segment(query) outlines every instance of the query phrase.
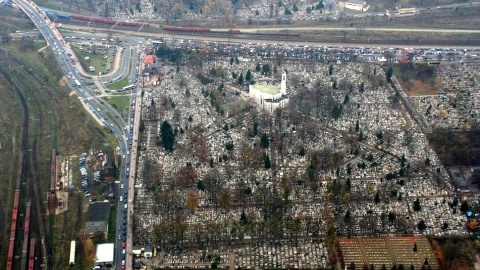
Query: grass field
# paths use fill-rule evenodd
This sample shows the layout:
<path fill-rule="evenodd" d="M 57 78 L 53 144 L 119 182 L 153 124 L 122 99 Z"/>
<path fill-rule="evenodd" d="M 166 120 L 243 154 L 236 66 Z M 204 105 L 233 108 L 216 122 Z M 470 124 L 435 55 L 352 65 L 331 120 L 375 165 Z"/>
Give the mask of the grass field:
<path fill-rule="evenodd" d="M 242 112 L 250 108 L 252 106 L 247 101 L 243 100 L 238 100 L 233 102 L 232 102 L 221 105 L 221 107 L 224 111 L 224 112 L 229 114 L 229 116 Z"/>
<path fill-rule="evenodd" d="M 108 63 L 112 58 L 106 54 L 104 55 L 100 54 L 88 53 L 84 51 L 81 51 L 77 48 L 73 46 L 74 47 L 72 47 L 77 58 L 80 63 L 85 71 L 91 74 L 97 74 L 100 72 L 108 72 L 107 67 L 108 67 Z M 89 69 L 90 66 L 92 66 L 95 68 L 95 72 L 90 72 Z M 89 57 L 90 61 L 85 60 L 85 57 Z M 107 56 L 107 58 L 104 57 Z"/>
<path fill-rule="evenodd" d="M 121 111 L 130 106 L 130 96 L 114 96 L 106 98 L 107 103 L 108 103 L 114 108 L 119 111 Z"/>
<path fill-rule="evenodd" d="M 116 238 L 117 227 L 116 218 L 117 208 L 117 204 L 112 204 L 110 207 L 109 225 L 109 229 L 107 238 L 107 242 L 111 243 L 115 242 Z"/>

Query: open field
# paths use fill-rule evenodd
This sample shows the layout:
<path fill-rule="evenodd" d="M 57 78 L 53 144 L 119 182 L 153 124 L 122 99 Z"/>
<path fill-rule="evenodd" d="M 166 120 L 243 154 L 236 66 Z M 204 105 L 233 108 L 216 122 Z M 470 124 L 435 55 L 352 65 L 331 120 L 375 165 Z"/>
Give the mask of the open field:
<path fill-rule="evenodd" d="M 111 106 L 119 111 L 121 111 L 130 106 L 130 97 L 128 96 L 113 96 L 111 97 L 107 97 L 106 100 Z"/>
<path fill-rule="evenodd" d="M 427 83 L 423 83 L 422 81 L 418 80 L 413 80 L 412 85 L 407 88 L 403 88 L 405 89 L 405 93 L 409 96 L 415 96 L 432 95 L 437 95 L 441 85 L 440 78 L 437 77 L 435 80 L 435 83 L 431 84 Z"/>
<path fill-rule="evenodd" d="M 230 115 L 236 114 L 246 110 L 249 108 L 251 108 L 251 104 L 250 104 L 244 100 L 240 100 L 236 101 L 224 104 L 221 106 L 225 113 L 227 113 Z"/>
<path fill-rule="evenodd" d="M 106 55 L 92 53 L 88 53 L 84 51 L 80 51 L 77 47 L 72 47 L 78 60 L 82 66 L 85 71 L 90 74 L 98 74 L 98 72 L 107 72 L 107 70 L 108 62 L 110 58 Z M 92 66 L 95 68 L 95 72 L 90 72 L 89 69 L 90 66 Z M 89 57 L 90 61 L 85 60 L 85 57 Z M 107 58 L 104 57 L 106 56 Z"/>

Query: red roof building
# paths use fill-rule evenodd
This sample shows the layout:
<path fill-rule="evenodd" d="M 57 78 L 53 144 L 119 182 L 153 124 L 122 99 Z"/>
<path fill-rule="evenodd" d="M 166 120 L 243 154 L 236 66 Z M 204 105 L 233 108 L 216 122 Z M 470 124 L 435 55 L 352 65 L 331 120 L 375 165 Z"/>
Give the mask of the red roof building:
<path fill-rule="evenodd" d="M 144 60 L 144 63 L 147 64 L 153 64 L 155 62 L 155 58 L 154 55 L 147 55 Z"/>

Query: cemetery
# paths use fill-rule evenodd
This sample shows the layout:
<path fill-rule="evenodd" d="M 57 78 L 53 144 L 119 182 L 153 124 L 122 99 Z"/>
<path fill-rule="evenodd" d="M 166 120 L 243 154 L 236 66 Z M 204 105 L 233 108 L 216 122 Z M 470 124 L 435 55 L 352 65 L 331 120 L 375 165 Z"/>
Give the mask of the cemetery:
<path fill-rule="evenodd" d="M 430 251 L 425 236 L 470 235 L 462 203 L 473 201 L 469 193 L 458 193 L 447 169 L 441 162 L 422 130 L 407 111 L 405 104 L 387 82 L 384 69 L 376 63 L 352 62 L 279 61 L 275 59 L 250 58 L 246 61 L 235 61 L 234 57 L 188 54 L 185 66 L 180 66 L 163 76 L 159 84 L 144 88 L 142 107 L 141 151 L 139 155 L 139 170 L 135 183 L 134 244 L 159 246 L 159 267 L 166 268 L 218 265 L 245 268 L 305 268 L 328 269 L 337 262 L 376 265 L 399 263 L 421 267 L 426 257 L 433 270 L 439 265 Z M 442 97 L 446 94 L 408 97 L 426 123 L 453 128 L 466 121 L 461 112 L 467 110 L 474 112 L 479 84 L 472 84 L 469 75 L 456 75 L 456 80 L 465 81 L 464 88 L 455 89 L 447 83 L 441 84 L 458 98 L 455 109 Z M 288 103 L 271 110 L 265 110 L 249 97 L 249 88 L 262 80 L 272 85 L 282 85 L 282 70 L 286 71 L 285 91 L 288 95 Z M 225 110 L 226 104 L 252 104 L 237 110 Z M 344 256 L 340 260 L 335 251 L 337 236 Z M 439 118 L 437 112 L 442 109 L 447 110 L 446 118 Z M 473 74 L 472 67 L 464 65 L 465 74 Z M 379 244 L 389 246 L 376 256 Z M 454 76 L 452 72 L 439 71 L 440 76 Z M 413 243 L 417 243 L 418 251 L 412 256 Z M 205 259 L 206 254 L 213 254 L 209 261 Z"/>

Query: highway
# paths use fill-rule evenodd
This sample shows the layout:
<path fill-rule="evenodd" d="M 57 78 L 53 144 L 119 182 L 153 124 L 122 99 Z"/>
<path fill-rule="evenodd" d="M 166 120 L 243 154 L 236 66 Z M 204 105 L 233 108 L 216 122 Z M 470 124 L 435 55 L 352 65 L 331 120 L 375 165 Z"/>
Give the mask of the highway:
<path fill-rule="evenodd" d="M 97 121 L 110 129 L 115 134 L 119 141 L 120 153 L 122 156 L 122 166 L 120 169 L 120 179 L 118 185 L 118 196 L 122 201 L 118 200 L 117 228 L 110 228 L 117 231 L 115 262 L 116 269 L 125 269 L 125 250 L 127 235 L 126 224 L 131 223 L 126 207 L 130 206 L 129 210 L 133 209 L 131 202 L 133 195 L 133 181 L 129 183 L 128 179 L 133 179 L 133 172 L 130 176 L 130 167 L 136 165 L 129 160 L 137 160 L 130 152 L 132 151 L 132 138 L 133 120 L 132 108 L 130 105 L 128 124 L 123 120 L 113 108 L 96 95 L 94 89 L 82 84 L 82 78 L 79 71 L 79 64 L 75 64 L 71 59 L 74 55 L 68 44 L 65 43 L 62 37 L 52 22 L 45 15 L 33 2 L 25 0 L 13 0 L 28 16 L 33 22 L 45 38 L 48 44 L 54 52 L 56 58 L 69 82 L 90 114 L 95 117 Z M 121 74 L 128 72 L 129 57 L 125 57 Z M 134 46 L 134 64 L 138 64 L 138 58 L 137 54 L 138 46 Z M 134 89 L 131 96 L 133 100 L 138 95 Z M 107 118 L 107 113 L 115 117 L 115 121 Z M 129 242 L 131 246 L 131 226 L 129 226 Z M 136 69 L 132 68 L 132 78 L 134 78 Z M 54 269 L 53 265 L 46 265 L 48 269 Z M 43 254 L 44 258 L 52 254 Z M 46 259 L 43 264 L 47 264 Z M 67 55 L 70 52 L 72 56 Z"/>

